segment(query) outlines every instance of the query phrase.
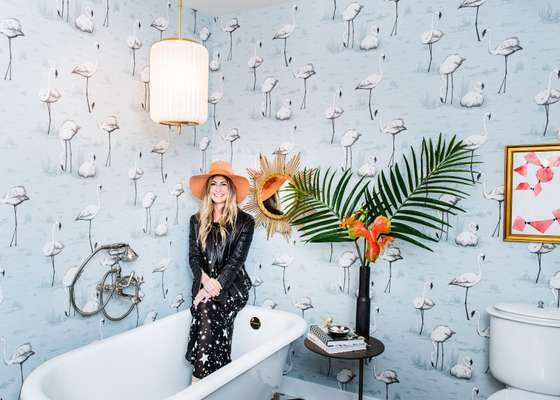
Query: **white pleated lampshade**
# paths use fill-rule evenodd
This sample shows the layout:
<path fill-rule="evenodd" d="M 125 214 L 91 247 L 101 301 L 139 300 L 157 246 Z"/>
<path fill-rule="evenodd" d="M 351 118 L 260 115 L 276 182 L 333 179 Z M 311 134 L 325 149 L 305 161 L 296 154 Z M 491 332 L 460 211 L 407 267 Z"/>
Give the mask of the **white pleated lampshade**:
<path fill-rule="evenodd" d="M 176 124 L 199 125 L 205 123 L 208 116 L 208 63 L 209 58 L 207 49 L 198 43 L 188 39 L 165 39 L 154 44 L 150 51 L 150 116 L 153 121 L 158 123 L 176 125 Z"/>

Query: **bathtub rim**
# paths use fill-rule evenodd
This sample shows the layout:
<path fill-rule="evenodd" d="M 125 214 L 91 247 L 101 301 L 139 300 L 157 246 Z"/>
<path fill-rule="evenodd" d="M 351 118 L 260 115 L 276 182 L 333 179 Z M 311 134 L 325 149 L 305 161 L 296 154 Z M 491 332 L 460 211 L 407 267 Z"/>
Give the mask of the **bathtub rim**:
<path fill-rule="evenodd" d="M 174 400 L 179 399 L 186 394 L 202 399 L 250 369 L 305 334 L 307 327 L 305 320 L 296 314 L 280 310 L 274 310 L 247 304 L 241 312 L 250 314 L 255 312 L 263 316 L 268 314 L 271 318 L 283 316 L 293 323 L 276 338 L 260 345 L 236 359 L 234 363 L 229 364 L 205 378 L 195 385 L 190 385 L 182 390 L 161 400 Z M 63 362 L 64 358 L 70 355 L 74 357 L 86 351 L 90 351 L 96 347 L 118 339 L 123 335 L 127 335 L 145 329 L 155 329 L 157 323 L 165 321 L 171 322 L 177 319 L 183 318 L 185 314 L 190 315 L 190 308 L 181 312 L 172 314 L 161 319 L 156 322 L 136 327 L 101 340 L 97 340 L 58 355 L 44 362 L 33 370 L 24 381 L 21 396 L 21 400 L 54 400 L 45 394 L 46 375 Z M 184 328 L 188 335 L 188 327 Z"/>

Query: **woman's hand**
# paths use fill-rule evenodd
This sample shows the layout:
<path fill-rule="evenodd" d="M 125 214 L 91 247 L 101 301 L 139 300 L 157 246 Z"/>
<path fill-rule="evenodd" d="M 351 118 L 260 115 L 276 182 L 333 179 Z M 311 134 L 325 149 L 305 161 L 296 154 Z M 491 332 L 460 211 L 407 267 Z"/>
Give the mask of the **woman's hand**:
<path fill-rule="evenodd" d="M 208 292 L 208 291 L 203 288 L 201 288 L 193 301 L 193 304 L 196 308 L 200 302 L 206 303 L 205 302 L 212 297 Z"/>
<path fill-rule="evenodd" d="M 203 287 L 211 296 L 211 297 L 215 297 L 219 295 L 222 289 L 220 282 L 213 278 L 210 278 L 203 270 L 201 280 Z"/>

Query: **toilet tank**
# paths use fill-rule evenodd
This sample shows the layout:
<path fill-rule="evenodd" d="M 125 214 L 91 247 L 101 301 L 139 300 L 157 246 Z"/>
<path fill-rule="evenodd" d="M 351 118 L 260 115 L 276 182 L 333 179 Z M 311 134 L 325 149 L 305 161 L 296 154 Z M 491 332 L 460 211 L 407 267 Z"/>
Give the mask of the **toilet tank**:
<path fill-rule="evenodd" d="M 509 386 L 520 389 L 549 395 L 560 396 L 560 311 L 556 309 L 543 309 L 528 304 L 510 303 L 503 303 L 488 307 L 486 311 L 490 314 L 490 333 L 489 356 L 490 369 L 495 378 Z"/>

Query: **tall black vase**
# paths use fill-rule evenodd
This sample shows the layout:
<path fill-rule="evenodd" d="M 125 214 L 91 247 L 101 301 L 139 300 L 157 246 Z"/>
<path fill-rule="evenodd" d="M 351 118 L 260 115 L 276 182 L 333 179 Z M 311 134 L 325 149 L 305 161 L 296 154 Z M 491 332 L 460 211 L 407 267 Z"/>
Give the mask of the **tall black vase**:
<path fill-rule="evenodd" d="M 369 337 L 370 318 L 370 296 L 369 292 L 370 282 L 370 270 L 369 266 L 360 266 L 359 275 L 359 288 L 356 306 L 356 333 L 367 338 Z"/>

